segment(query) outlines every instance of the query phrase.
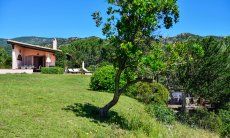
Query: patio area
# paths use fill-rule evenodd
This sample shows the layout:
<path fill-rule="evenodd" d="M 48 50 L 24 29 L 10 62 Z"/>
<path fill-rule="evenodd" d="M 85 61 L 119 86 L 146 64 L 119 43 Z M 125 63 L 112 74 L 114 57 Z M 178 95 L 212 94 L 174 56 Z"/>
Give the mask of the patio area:
<path fill-rule="evenodd" d="M 22 74 L 20 73 L 32 74 L 33 73 L 33 69 L 0 69 L 0 74 Z"/>

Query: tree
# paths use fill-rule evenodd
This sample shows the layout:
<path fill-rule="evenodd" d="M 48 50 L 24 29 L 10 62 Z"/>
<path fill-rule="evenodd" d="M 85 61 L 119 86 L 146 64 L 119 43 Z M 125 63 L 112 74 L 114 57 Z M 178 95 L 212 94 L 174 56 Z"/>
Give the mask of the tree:
<path fill-rule="evenodd" d="M 9 68 L 11 65 L 11 58 L 7 53 L 4 48 L 1 48 L 0 46 L 0 68 Z"/>
<path fill-rule="evenodd" d="M 189 83 L 187 83 L 189 78 L 191 78 L 194 71 L 194 67 L 193 66 L 195 62 L 203 57 L 204 53 L 204 51 L 202 47 L 197 40 L 194 40 L 190 41 L 190 40 L 186 42 L 176 42 L 172 44 L 166 44 L 164 50 L 165 55 L 164 56 L 164 63 L 166 67 L 165 72 L 164 70 L 163 75 L 166 77 L 165 84 L 168 88 L 169 89 L 178 90 L 185 89 L 188 87 Z"/>
<path fill-rule="evenodd" d="M 62 67 L 63 68 L 67 67 L 67 58 L 66 53 L 58 51 L 56 51 L 55 53 L 56 59 L 56 63 L 54 64 L 58 67 Z"/>
<path fill-rule="evenodd" d="M 74 41 L 67 45 L 62 46 L 61 48 L 64 53 L 69 53 L 67 54 L 71 56 L 71 64 L 70 66 L 76 67 L 81 67 L 82 63 L 82 61 L 85 61 L 86 66 L 93 65 L 95 65 L 104 60 L 102 56 L 103 48 L 103 43 L 104 43 L 102 39 L 95 37 L 88 37 L 90 38 L 86 38 L 78 39 Z"/>
<path fill-rule="evenodd" d="M 209 37 L 202 39 L 200 42 L 203 47 L 204 51 L 204 55 L 191 65 L 193 67 L 192 76 L 193 77 L 185 78 L 185 79 L 188 83 L 187 87 L 190 92 L 190 93 L 203 97 L 208 100 L 216 106 L 216 109 L 224 107 L 228 102 L 229 104 L 230 89 L 229 91 L 230 85 L 229 83 L 230 79 L 230 72 L 229 74 L 230 66 L 229 54 L 230 50 L 230 39 L 228 38 L 220 39 L 220 40 L 213 37 Z"/>
<path fill-rule="evenodd" d="M 115 80 L 115 90 L 113 98 L 110 102 L 100 109 L 99 113 L 102 118 L 107 116 L 108 111 L 112 107 L 117 103 L 119 99 L 121 94 L 131 85 L 140 81 L 149 81 L 149 78 L 144 77 L 144 75 L 138 73 L 138 69 L 143 65 L 150 68 L 153 72 L 159 68 L 157 61 L 150 62 L 149 58 L 144 58 L 149 54 L 148 47 L 151 46 L 151 41 L 154 35 L 154 32 L 159 29 L 164 27 L 167 29 L 171 27 L 175 23 L 178 21 L 179 14 L 178 7 L 175 0 L 155 0 L 157 1 L 149 0 L 108 0 L 108 2 L 111 6 L 107 10 L 107 18 L 104 22 L 102 29 L 103 34 L 107 37 L 114 52 L 111 56 L 113 63 L 114 68 L 116 69 Z M 103 24 L 103 19 L 100 15 L 100 12 L 95 12 L 92 16 L 96 23 L 96 26 L 98 27 Z M 123 72 L 126 77 L 126 82 L 124 85 L 120 85 L 120 79 Z"/>

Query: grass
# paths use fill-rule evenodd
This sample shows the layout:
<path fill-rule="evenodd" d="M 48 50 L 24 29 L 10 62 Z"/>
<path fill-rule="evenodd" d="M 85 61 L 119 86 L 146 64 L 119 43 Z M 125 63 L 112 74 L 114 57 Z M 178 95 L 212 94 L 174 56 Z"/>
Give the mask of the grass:
<path fill-rule="evenodd" d="M 105 120 L 99 120 L 97 116 L 97 109 L 105 104 L 114 96 L 110 93 L 97 92 L 89 90 L 90 76 L 74 75 L 47 75 L 37 74 L 29 75 L 23 74 L 21 75 L 0 75 L 0 137 L 80 137 L 171 137 L 219 137 L 216 134 L 199 129 L 193 129 L 178 123 L 174 125 L 168 126 L 162 124 L 149 116 L 145 111 L 145 106 L 134 99 L 124 96 L 122 96 L 118 104 L 114 107 L 110 113 L 110 118 Z"/>

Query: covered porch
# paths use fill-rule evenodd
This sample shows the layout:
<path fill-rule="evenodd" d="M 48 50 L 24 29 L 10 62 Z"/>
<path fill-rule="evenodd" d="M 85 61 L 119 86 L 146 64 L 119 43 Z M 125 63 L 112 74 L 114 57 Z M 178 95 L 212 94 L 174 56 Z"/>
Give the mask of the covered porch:
<path fill-rule="evenodd" d="M 41 56 L 37 55 L 36 56 L 30 55 L 29 56 L 23 55 L 23 59 L 25 60 L 19 59 L 21 60 L 17 59 L 18 60 L 17 63 L 17 69 L 33 69 L 36 73 L 36 71 L 40 71 L 42 66 L 43 67 L 44 67 L 48 66 L 46 62 L 47 58 L 49 58 L 49 57 L 42 55 Z"/>

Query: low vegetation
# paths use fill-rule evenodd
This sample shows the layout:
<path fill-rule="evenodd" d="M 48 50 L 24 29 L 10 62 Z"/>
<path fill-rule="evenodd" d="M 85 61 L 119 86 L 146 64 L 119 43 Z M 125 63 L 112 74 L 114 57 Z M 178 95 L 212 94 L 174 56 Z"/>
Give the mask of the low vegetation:
<path fill-rule="evenodd" d="M 141 83 L 137 83 L 137 87 L 134 97 L 140 101 L 147 104 L 154 103 L 166 104 L 168 102 L 169 98 L 169 92 L 162 84 L 155 82 L 149 83 L 143 82 L 139 82 Z"/>
<path fill-rule="evenodd" d="M 140 82 L 135 85 L 130 86 L 124 94 L 130 97 L 134 98 L 143 103 L 147 105 L 146 111 L 153 117 L 162 122 L 168 124 L 173 124 L 176 120 L 191 127 L 195 127 L 209 130 L 220 134 L 223 136 L 229 136 L 229 128 L 230 118 L 229 109 L 221 110 L 221 113 L 215 112 L 210 112 L 205 109 L 196 110 L 190 113 L 179 112 L 176 114 L 170 109 L 166 105 L 169 99 L 169 92 L 166 87 L 159 83 L 155 82 L 151 83 L 144 82 Z M 91 78 L 90 87 L 94 90 L 108 92 L 114 91 L 115 87 L 114 83 L 115 71 L 113 67 L 109 65 L 107 65 L 97 69 Z M 124 77 L 121 78 L 121 84 L 124 85 Z"/>
<path fill-rule="evenodd" d="M 63 74 L 64 73 L 64 69 L 60 67 L 42 67 L 41 69 L 41 73 L 44 74 Z"/>
<path fill-rule="evenodd" d="M 168 108 L 165 104 L 151 104 L 147 106 L 147 110 L 152 117 L 155 118 L 160 121 L 167 124 L 172 124 L 174 123 L 176 119 L 175 114 L 173 110 Z"/>
<path fill-rule="evenodd" d="M 90 84 L 90 88 L 93 90 L 103 91 L 112 92 L 115 90 L 115 85 L 114 81 L 115 77 L 115 70 L 113 66 L 111 65 L 106 65 L 101 67 L 96 70 L 91 78 Z M 124 86 L 124 74 L 121 81 L 121 82 Z"/>
<path fill-rule="evenodd" d="M 37 74 L 29 75 L 23 74 L 21 75 L 0 75 L 0 135 L 3 137 L 171 137 L 218 137 L 218 135 L 201 129 L 187 127 L 176 122 L 172 125 L 165 125 L 157 121 L 154 116 L 151 115 L 146 112 L 146 106 L 134 99 L 125 96 L 121 96 L 121 100 L 109 113 L 109 118 L 102 120 L 98 118 L 98 107 L 102 106 L 110 100 L 113 94 L 109 93 L 90 91 L 88 85 L 91 77 L 79 75 L 49 75 Z"/>
<path fill-rule="evenodd" d="M 221 127 L 222 123 L 219 117 L 213 112 L 208 112 L 207 110 L 203 109 L 199 109 L 193 112 L 187 113 L 178 113 L 178 120 L 179 120 L 184 123 L 187 124 L 192 127 L 199 127 L 205 129 L 207 129 L 218 132 Z"/>
<path fill-rule="evenodd" d="M 230 137 L 230 109 L 226 110 L 220 110 L 218 116 L 219 117 L 221 121 L 221 125 L 219 129 L 219 131 L 221 135 L 221 136 Z"/>

